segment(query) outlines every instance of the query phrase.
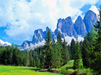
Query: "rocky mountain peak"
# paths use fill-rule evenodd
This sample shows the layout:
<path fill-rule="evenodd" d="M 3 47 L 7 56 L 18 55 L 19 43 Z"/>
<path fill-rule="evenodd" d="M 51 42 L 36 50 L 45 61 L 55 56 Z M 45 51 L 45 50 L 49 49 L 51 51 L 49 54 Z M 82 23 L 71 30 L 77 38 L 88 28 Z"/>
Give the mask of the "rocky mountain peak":
<path fill-rule="evenodd" d="M 59 20 L 58 18 L 57 29 L 61 29 L 62 27 L 62 22 L 65 20 L 63 19 L 60 18 Z"/>
<path fill-rule="evenodd" d="M 65 23 L 69 24 L 67 25 L 72 25 L 73 23 L 71 17 L 70 16 L 65 19 Z"/>
<path fill-rule="evenodd" d="M 46 29 L 46 35 L 48 31 L 49 29 L 51 33 L 52 32 L 50 28 L 47 26 Z"/>
<path fill-rule="evenodd" d="M 86 29 L 85 24 L 82 19 L 81 16 L 78 16 L 77 20 L 75 22 L 74 27 L 78 35 L 81 35 L 83 38 L 87 33 Z"/>
<path fill-rule="evenodd" d="M 78 16 L 77 20 L 82 21 L 83 21 L 81 16 Z"/>
<path fill-rule="evenodd" d="M 43 35 L 44 37 L 43 30 L 42 29 L 38 29 L 34 31 L 34 35 L 32 41 L 32 43 L 37 43 L 43 40 Z"/>
<path fill-rule="evenodd" d="M 95 24 L 97 20 L 97 16 L 92 10 L 88 10 L 90 11 L 87 11 L 84 17 L 84 20 L 83 20 L 86 26 L 87 33 L 88 32 L 90 32 L 93 27 L 94 23 Z"/>

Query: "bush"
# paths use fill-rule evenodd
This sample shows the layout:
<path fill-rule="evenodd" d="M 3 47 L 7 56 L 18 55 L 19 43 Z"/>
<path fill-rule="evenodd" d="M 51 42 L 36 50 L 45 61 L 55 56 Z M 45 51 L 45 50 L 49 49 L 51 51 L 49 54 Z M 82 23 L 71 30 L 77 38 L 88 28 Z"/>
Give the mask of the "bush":
<path fill-rule="evenodd" d="M 68 67 L 63 66 L 60 70 L 60 73 L 65 75 L 69 75 L 68 71 L 67 73 Z"/>
<path fill-rule="evenodd" d="M 66 73 L 66 67 L 62 67 L 60 70 L 60 71 L 62 74 Z"/>

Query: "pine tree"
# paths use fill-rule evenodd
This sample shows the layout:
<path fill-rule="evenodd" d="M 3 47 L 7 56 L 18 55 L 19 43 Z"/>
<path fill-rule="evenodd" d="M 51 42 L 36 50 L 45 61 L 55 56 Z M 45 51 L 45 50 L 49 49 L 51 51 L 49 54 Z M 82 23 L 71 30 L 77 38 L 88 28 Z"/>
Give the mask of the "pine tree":
<path fill-rule="evenodd" d="M 70 56 L 71 54 L 70 58 L 73 59 L 74 59 L 75 55 L 74 57 L 75 51 L 75 40 L 73 38 L 70 45 Z"/>
<path fill-rule="evenodd" d="M 98 34 L 97 36 L 99 37 L 97 38 L 95 43 L 92 43 L 94 44 L 90 47 L 92 48 L 89 48 L 91 52 L 90 55 L 90 68 L 94 69 L 92 70 L 97 74 L 95 75 L 100 75 L 101 73 L 100 68 L 101 70 L 100 64 L 101 66 L 101 4 L 100 6 L 99 15 L 100 13 L 99 18 L 99 19 L 96 25 L 95 26 L 96 29 Z"/>
<path fill-rule="evenodd" d="M 7 50 L 4 50 L 3 52 L 2 61 L 3 59 L 3 64 L 7 65 L 8 64 L 7 59 L 8 61 L 7 57 L 8 58 L 7 54 Z"/>
<path fill-rule="evenodd" d="M 97 36 L 96 38 L 97 34 L 97 31 L 96 33 L 95 28 L 93 28 L 90 33 L 89 31 L 88 33 L 85 37 L 82 45 L 82 58 L 84 67 L 90 68 L 88 67 L 90 67 L 90 62 L 89 57 L 91 56 L 89 56 L 91 52 L 92 51 L 88 49 L 91 48 L 94 44 L 96 41 Z"/>
<path fill-rule="evenodd" d="M 64 66 L 67 62 L 68 60 L 67 49 L 67 45 L 66 47 L 67 43 L 65 42 L 65 38 L 63 44 L 62 56 L 63 64 Z"/>
<path fill-rule="evenodd" d="M 86 36 L 83 42 L 82 51 L 82 56 L 83 66 L 85 67 L 89 67 L 89 49 L 88 51 L 89 45 L 89 40 L 88 42 L 87 36 Z"/>
<path fill-rule="evenodd" d="M 80 46 L 77 40 L 76 43 L 76 48 L 74 61 L 74 69 L 78 69 L 77 70 L 76 74 L 77 73 L 76 75 L 79 75 L 79 71 L 80 65 L 79 67 L 80 61 Z"/>
<path fill-rule="evenodd" d="M 33 59 L 33 67 L 37 66 L 36 65 L 35 59 Z"/>
<path fill-rule="evenodd" d="M 13 53 L 13 64 L 17 66 L 19 65 L 19 56 L 20 58 L 19 54 L 19 50 L 16 48 L 18 47 L 14 48 Z"/>
<path fill-rule="evenodd" d="M 36 59 L 36 67 L 40 67 L 40 60 L 37 56 Z"/>
<path fill-rule="evenodd" d="M 23 52 L 19 50 L 18 52 L 19 54 L 19 65 L 22 66 L 23 66 Z"/>
<path fill-rule="evenodd" d="M 56 43 L 54 39 L 53 38 L 52 45 L 52 51 L 53 49 L 52 54 L 52 64 L 54 68 L 58 68 L 58 52 Z"/>
<path fill-rule="evenodd" d="M 29 66 L 29 53 L 27 49 L 26 51 L 26 59 L 25 63 L 26 61 L 26 66 Z"/>
<path fill-rule="evenodd" d="M 7 49 L 5 47 L 1 47 L 1 53 L 0 51 L 1 59 L 1 64 L 4 64 L 4 55 L 3 55 L 5 50 Z"/>
<path fill-rule="evenodd" d="M 45 68 L 48 68 L 46 69 L 51 70 L 52 66 L 52 60 L 51 47 L 51 36 L 50 31 L 49 29 L 46 37 L 45 49 L 46 47 L 45 55 L 46 53 L 45 62 L 44 66 L 45 64 Z"/>
<path fill-rule="evenodd" d="M 45 63 L 46 51 L 44 48 L 42 51 L 42 57 L 41 55 L 42 59 L 42 62 L 41 63 L 43 69 L 45 67 Z"/>
<path fill-rule="evenodd" d="M 32 54 L 32 50 L 30 50 L 29 53 L 29 66 L 33 66 L 33 61 Z"/>
<path fill-rule="evenodd" d="M 6 50 L 7 48 L 7 52 L 8 56 L 7 54 L 8 58 L 7 61 L 10 66 L 12 63 L 13 53 L 10 47 L 11 46 L 7 46 Z"/>
<path fill-rule="evenodd" d="M 62 42 L 61 33 L 59 31 L 57 39 L 57 44 L 58 56 L 58 66 L 59 68 L 62 64 L 63 65 L 62 55 L 61 51 L 62 52 L 63 47 L 62 46 Z"/>

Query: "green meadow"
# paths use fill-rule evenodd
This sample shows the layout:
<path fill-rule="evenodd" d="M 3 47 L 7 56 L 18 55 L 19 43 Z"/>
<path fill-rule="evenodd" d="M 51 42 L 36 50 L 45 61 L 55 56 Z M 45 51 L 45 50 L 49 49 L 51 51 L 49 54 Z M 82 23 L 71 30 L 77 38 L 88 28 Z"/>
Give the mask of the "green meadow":
<path fill-rule="evenodd" d="M 62 74 L 47 72 L 40 72 L 36 70 L 40 70 L 39 69 L 35 67 L 31 67 L 19 66 L 12 66 L 0 65 L 0 75 L 62 75 Z M 73 72 L 77 71 L 73 69 L 73 66 L 74 60 L 70 60 L 72 61 L 68 61 L 66 65 L 62 66 L 61 68 L 55 69 L 53 67 L 53 71 L 54 70 L 60 71 L 60 73 L 65 73 L 67 71 Z M 80 73 L 87 73 L 87 75 L 93 75 L 92 70 L 88 68 L 84 68 L 83 65 L 83 63 L 81 59 L 80 62 L 80 70 L 79 68 Z"/>
<path fill-rule="evenodd" d="M 17 66 L 10 66 L 0 65 L 0 75 L 61 75 L 63 74 L 59 74 L 47 72 L 41 72 L 35 71 L 39 69 L 35 67 L 31 67 Z"/>

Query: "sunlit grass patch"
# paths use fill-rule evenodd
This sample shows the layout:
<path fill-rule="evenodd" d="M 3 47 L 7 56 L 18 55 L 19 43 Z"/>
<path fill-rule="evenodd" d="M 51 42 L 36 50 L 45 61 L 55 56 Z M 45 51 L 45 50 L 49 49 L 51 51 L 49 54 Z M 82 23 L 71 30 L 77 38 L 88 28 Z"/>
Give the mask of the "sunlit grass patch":
<path fill-rule="evenodd" d="M 0 65 L 0 75 L 62 75 L 60 74 L 53 73 L 47 72 L 39 72 L 35 70 L 39 69 L 35 67 L 31 67 L 17 66 L 10 66 Z"/>

